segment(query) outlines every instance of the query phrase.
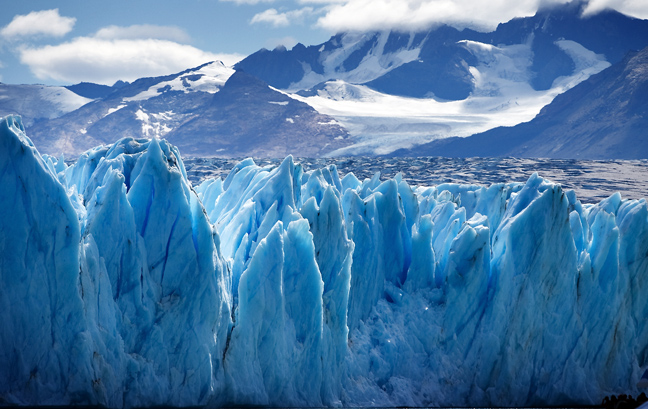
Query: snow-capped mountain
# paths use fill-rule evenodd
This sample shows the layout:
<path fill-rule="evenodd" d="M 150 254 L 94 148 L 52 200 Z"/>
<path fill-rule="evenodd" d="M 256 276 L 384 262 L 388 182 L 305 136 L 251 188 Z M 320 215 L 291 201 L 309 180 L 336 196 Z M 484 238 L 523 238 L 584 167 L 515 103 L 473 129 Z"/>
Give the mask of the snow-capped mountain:
<path fill-rule="evenodd" d="M 601 54 L 610 64 L 620 61 L 628 51 L 642 49 L 648 41 L 648 21 L 631 18 L 614 11 L 606 11 L 587 17 L 581 17 L 585 2 L 573 2 L 540 10 L 534 17 L 518 18 L 499 25 L 494 32 L 484 33 L 468 29 L 460 30 L 447 26 L 440 26 L 424 32 L 411 32 L 345 33 L 336 35 L 323 44 L 306 47 L 300 43 L 288 52 L 283 46 L 271 51 L 263 49 L 239 62 L 236 66 L 278 88 L 293 92 L 309 89 L 325 81 L 340 80 L 353 84 L 364 84 L 377 91 L 393 95 L 416 97 L 435 96 L 439 99 L 450 100 L 465 99 L 476 87 L 472 68 L 480 63 L 480 55 L 465 46 L 467 42 L 482 43 L 493 47 L 527 45 L 529 53 L 526 70 L 527 80 L 535 90 L 548 90 L 557 78 L 569 75 L 579 68 L 571 53 L 557 42 L 570 39 L 596 54 Z"/>
<path fill-rule="evenodd" d="M 200 106 L 207 103 L 213 93 L 217 92 L 234 70 L 219 63 L 211 63 L 176 74 L 160 77 L 139 79 L 130 84 L 126 84 L 104 97 L 93 101 L 77 110 L 61 117 L 29 127 L 33 139 L 43 147 L 43 151 L 54 154 L 65 154 L 75 156 L 92 146 L 112 142 L 120 136 L 143 137 L 163 137 L 172 129 L 180 124 Z"/>
<path fill-rule="evenodd" d="M 648 45 L 648 21 L 634 19 L 609 10 L 589 17 L 580 17 L 584 3 L 573 3 L 540 11 L 533 17 L 516 19 L 498 26 L 494 32 L 483 33 L 444 26 L 422 33 L 387 33 L 339 34 L 324 44 L 308 47 L 298 45 L 289 51 L 279 48 L 272 51 L 262 50 L 241 61 L 237 66 L 279 88 L 299 94 L 302 100 L 321 112 L 332 116 L 349 130 L 353 144 L 333 155 L 364 154 L 388 154 L 399 148 L 408 148 L 435 140 L 454 136 L 465 137 L 500 126 L 511 126 L 531 120 L 556 96 L 622 59 L 628 51 L 640 49 Z"/>
<path fill-rule="evenodd" d="M 464 99 L 471 90 L 471 78 L 466 61 L 475 62 L 474 57 L 456 42 L 463 38 L 457 30 L 447 27 L 422 33 L 401 33 L 388 31 L 376 33 L 343 33 L 335 36 L 325 43 L 308 47 L 298 44 L 288 52 L 283 46 L 270 51 L 263 49 L 241 61 L 236 66 L 278 88 L 291 92 L 306 90 L 330 80 L 340 80 L 353 84 L 364 84 L 374 82 L 374 89 L 397 95 L 420 97 L 433 94 L 445 99 Z M 404 82 L 402 77 L 395 81 L 386 80 L 391 84 L 381 88 L 379 79 L 400 67 L 425 61 L 421 59 L 429 54 L 436 54 L 427 60 L 426 65 L 416 77 L 411 77 Z M 443 81 L 451 78 L 455 80 L 437 87 L 436 77 Z M 431 73 L 435 73 L 434 79 L 429 79 Z"/>
<path fill-rule="evenodd" d="M 26 127 L 33 125 L 36 121 L 55 118 L 67 113 L 75 110 L 91 101 L 91 99 L 83 97 L 63 87 L 39 85 L 22 85 L 0 84 L 0 116 L 6 116 L 12 114 L 20 114 Z"/>
<path fill-rule="evenodd" d="M 300 157 L 317 157 L 349 145 L 348 133 L 339 123 L 329 116 L 321 114 L 305 103 L 296 100 L 267 86 L 264 82 L 242 71 L 237 71 L 228 80 L 224 87 L 195 115 L 167 134 L 166 138 L 190 155 L 203 156 L 206 151 L 215 156 L 244 157 L 282 157 L 290 154 Z M 196 135 L 205 135 L 197 139 Z"/>
<path fill-rule="evenodd" d="M 645 136 L 648 128 L 648 47 L 638 52 L 630 53 L 625 59 L 558 96 L 531 121 L 512 127 L 501 127 L 466 138 L 451 138 L 416 147 L 416 155 L 461 157 L 484 156 L 538 157 L 559 158 L 602 159 L 618 158 L 623 159 L 633 159 L 648 158 L 648 141 Z M 405 149 L 396 154 L 410 156 L 415 152 Z"/>
<path fill-rule="evenodd" d="M 248 81 L 249 90 L 239 80 L 250 77 L 241 74 L 238 81 L 227 82 L 235 71 L 219 62 L 213 62 L 169 76 L 140 79 L 115 90 L 105 97 L 93 101 L 74 111 L 53 120 L 38 123 L 29 128 L 30 135 L 44 152 L 58 155 L 62 153 L 75 156 L 93 146 L 114 142 L 119 137 L 149 138 L 153 137 L 170 139 L 187 154 L 206 156 L 264 156 L 292 154 L 306 156 L 317 156 L 348 145 L 347 133 L 334 119 L 316 112 L 307 105 L 270 88 L 260 80 Z M 224 98 L 217 95 L 221 89 L 227 90 Z M 230 114 L 223 116 L 225 106 Z M 246 115 L 236 115 L 247 111 Z"/>
<path fill-rule="evenodd" d="M 299 44 L 292 49 L 261 50 L 238 63 L 235 68 L 244 71 L 233 84 L 225 84 L 236 70 L 218 63 L 210 63 L 172 75 L 143 79 L 106 88 L 84 84 L 68 87 L 81 95 L 97 97 L 94 101 L 55 119 L 32 122 L 28 113 L 26 123 L 29 134 L 46 153 L 76 155 L 93 146 L 114 142 L 119 137 L 164 137 L 178 145 L 185 154 L 207 156 L 259 156 L 386 155 L 454 136 L 464 138 L 502 126 L 509 127 L 530 121 L 557 96 L 622 59 L 627 52 L 648 46 L 648 20 L 634 19 L 612 11 L 605 11 L 589 17 L 580 16 L 585 3 L 573 3 L 539 11 L 534 17 L 516 19 L 500 25 L 493 32 L 485 33 L 442 26 L 423 32 L 341 33 L 322 44 L 308 47 Z M 540 153 L 528 152 L 531 157 Z"/>
<path fill-rule="evenodd" d="M 333 154 L 342 155 L 388 154 L 400 148 L 408 148 L 433 140 L 456 136 L 465 137 L 500 126 L 511 126 L 531 120 L 557 95 L 572 87 L 593 74 L 607 68 L 609 64 L 602 55 L 597 54 L 570 40 L 561 40 L 557 43 L 570 53 L 574 65 L 578 67 L 570 75 L 557 78 L 549 90 L 535 90 L 530 83 L 531 47 L 529 43 L 506 46 L 496 46 L 467 40 L 460 43 L 473 54 L 477 61 L 476 66 L 469 68 L 473 74 L 474 89 L 468 99 L 448 101 L 431 98 L 415 98 L 391 95 L 379 92 L 364 85 L 353 85 L 340 80 L 327 82 L 311 90 L 300 93 L 300 99 L 316 108 L 320 112 L 332 116 L 349 130 L 353 144 Z"/>

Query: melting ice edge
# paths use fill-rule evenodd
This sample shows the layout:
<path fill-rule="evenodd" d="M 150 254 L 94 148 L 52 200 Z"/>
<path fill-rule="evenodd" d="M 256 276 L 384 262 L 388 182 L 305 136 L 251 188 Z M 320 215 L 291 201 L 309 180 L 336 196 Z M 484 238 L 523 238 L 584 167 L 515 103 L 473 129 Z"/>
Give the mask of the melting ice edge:
<path fill-rule="evenodd" d="M 340 179 L 334 165 L 307 173 L 288 156 L 278 168 L 258 167 L 251 159 L 238 163 L 224 181 L 211 179 L 192 188 L 177 150 L 164 141 L 126 139 L 85 152 L 72 166 L 39 153 L 25 134 L 20 118 L 8 116 L 0 125 L 0 404 L 41 405 L 89 404 L 113 407 L 262 405 L 279 406 L 500 406 L 594 404 L 610 393 L 637 393 L 635 385 L 648 365 L 648 208 L 645 200 L 623 200 L 617 193 L 595 205 L 581 205 L 574 193 L 533 174 L 525 184 L 409 186 L 400 178 L 359 180 L 351 173 Z"/>

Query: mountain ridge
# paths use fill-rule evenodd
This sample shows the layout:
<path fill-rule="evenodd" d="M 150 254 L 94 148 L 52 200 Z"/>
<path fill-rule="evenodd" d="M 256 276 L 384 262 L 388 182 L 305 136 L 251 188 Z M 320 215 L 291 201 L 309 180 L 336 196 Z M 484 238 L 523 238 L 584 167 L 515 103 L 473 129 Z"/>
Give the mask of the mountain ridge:
<path fill-rule="evenodd" d="M 317 156 L 348 145 L 348 134 L 333 118 L 318 113 L 311 107 L 269 87 L 265 83 L 242 72 L 237 73 L 218 62 L 212 62 L 174 74 L 158 77 L 142 78 L 113 91 L 103 98 L 98 99 L 58 118 L 33 124 L 27 131 L 41 151 L 49 154 L 75 156 L 96 145 L 112 143 L 115 136 L 139 138 L 146 137 L 165 138 L 182 148 L 186 155 L 214 156 L 239 156 L 254 155 L 262 157 L 272 155 L 284 156 L 291 153 L 302 156 Z M 218 95 L 225 90 L 225 97 Z M 247 93 L 254 98 L 245 98 Z M 271 104 L 276 100 L 282 104 Z"/>
<path fill-rule="evenodd" d="M 452 138 L 433 142 L 417 147 L 415 151 L 431 156 L 469 157 L 476 156 L 495 156 L 597 159 L 635 159 L 648 158 L 648 139 L 644 137 L 648 124 L 648 46 L 640 51 L 630 53 L 620 62 L 584 81 L 575 87 L 558 96 L 531 121 L 511 127 L 501 127 L 465 138 Z M 402 150 L 394 153 L 398 156 L 410 156 L 414 150 Z"/>
<path fill-rule="evenodd" d="M 363 84 L 378 91 L 400 96 L 421 97 L 432 95 L 448 100 L 465 99 L 474 89 L 468 67 L 475 65 L 475 58 L 457 43 L 461 40 L 469 40 L 494 45 L 508 45 L 525 43 L 532 35 L 533 64 L 530 71 L 536 75 L 532 84 L 536 90 L 548 89 L 556 78 L 569 74 L 574 68 L 573 61 L 554 42 L 562 38 L 575 41 L 598 54 L 604 54 L 610 63 L 619 62 L 628 51 L 640 49 L 648 44 L 648 21 L 632 18 L 612 10 L 605 10 L 591 16 L 582 17 L 586 2 L 574 2 L 541 9 L 532 17 L 516 18 L 501 24 L 492 32 L 480 32 L 470 29 L 461 30 L 445 25 L 422 31 L 405 33 L 400 31 L 336 34 L 324 43 L 307 47 L 299 43 L 290 52 L 281 46 L 271 51 L 263 49 L 237 63 L 236 67 L 262 79 L 271 85 L 288 91 L 305 90 L 324 81 L 341 79 L 354 84 Z M 374 50 L 383 50 L 380 76 L 351 79 L 344 77 L 364 62 L 370 62 Z M 385 56 L 417 52 L 417 56 L 399 61 Z M 308 76 L 316 73 L 321 81 L 308 81 Z M 277 64 L 285 66 L 287 70 L 280 70 Z M 430 79 L 430 73 L 435 73 L 436 78 Z"/>
<path fill-rule="evenodd" d="M 76 155 L 99 144 L 113 143 L 117 136 L 168 138 L 185 147 L 182 152 L 210 156 L 288 155 L 374 155 L 399 154 L 408 149 L 420 155 L 432 141 L 474 135 L 502 126 L 511 126 L 530 121 L 554 98 L 590 76 L 607 68 L 628 48 L 648 45 L 648 20 L 633 19 L 612 10 L 582 18 L 583 2 L 539 10 L 533 17 L 518 18 L 499 25 L 490 34 L 440 25 L 427 31 L 405 33 L 394 31 L 337 34 L 325 43 L 306 47 L 300 43 L 291 49 L 260 50 L 237 64 L 237 69 L 245 73 L 254 98 L 246 98 L 243 84 L 229 84 L 238 92 L 219 94 L 236 70 L 215 61 L 166 76 L 141 78 L 131 83 L 119 83 L 110 87 L 79 84 L 68 88 L 85 95 L 98 97 L 85 105 L 42 115 L 25 115 L 27 131 L 46 153 Z M 41 98 L 34 106 L 48 107 L 52 104 Z M 450 140 L 436 145 L 450 146 Z M 526 152 L 533 156 L 542 152 Z"/>

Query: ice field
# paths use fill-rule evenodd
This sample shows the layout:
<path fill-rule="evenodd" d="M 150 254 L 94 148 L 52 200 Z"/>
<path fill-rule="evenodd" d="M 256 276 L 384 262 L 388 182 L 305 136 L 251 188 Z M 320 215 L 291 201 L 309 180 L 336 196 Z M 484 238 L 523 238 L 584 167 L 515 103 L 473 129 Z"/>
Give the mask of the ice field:
<path fill-rule="evenodd" d="M 0 404 L 41 405 L 87 404 L 114 407 L 263 405 L 278 406 L 505 406 L 598 404 L 606 394 L 637 394 L 636 384 L 648 365 L 648 208 L 645 200 L 626 200 L 617 193 L 595 204 L 582 204 L 574 192 L 533 174 L 527 181 L 482 186 L 453 183 L 412 187 L 401 177 L 359 179 L 350 172 L 341 178 L 333 165 L 306 171 L 289 156 L 277 166 L 258 166 L 251 160 L 240 161 L 224 179 L 207 179 L 193 186 L 178 151 L 163 140 L 124 140 L 86 152 L 73 164 L 37 153 L 18 117 L 8 116 L 0 124 Z"/>

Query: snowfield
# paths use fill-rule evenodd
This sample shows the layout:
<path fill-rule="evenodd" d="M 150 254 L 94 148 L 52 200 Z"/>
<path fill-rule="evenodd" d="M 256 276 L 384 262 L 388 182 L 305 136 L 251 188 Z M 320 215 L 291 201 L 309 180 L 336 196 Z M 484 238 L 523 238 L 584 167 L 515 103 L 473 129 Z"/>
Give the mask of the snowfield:
<path fill-rule="evenodd" d="M 332 116 L 348 130 L 355 143 L 350 146 L 334 152 L 329 156 L 366 155 L 384 155 L 401 148 L 408 148 L 434 140 L 454 136 L 465 137 L 500 126 L 513 126 L 532 119 L 557 96 L 611 65 L 603 56 L 596 54 L 573 41 L 560 40 L 555 43 L 573 59 L 575 68 L 570 76 L 557 78 L 549 90 L 535 91 L 530 84 L 532 56 L 531 37 L 527 43 L 505 46 L 495 46 L 467 40 L 458 42 L 478 58 L 479 64 L 469 69 L 474 78 L 475 90 L 467 99 L 456 101 L 446 101 L 433 98 L 409 98 L 380 93 L 356 82 L 340 79 L 326 82 L 324 86 L 317 89 L 316 95 L 306 97 L 295 94 L 289 96 L 307 103 L 323 114 Z"/>
<path fill-rule="evenodd" d="M 535 174 L 525 183 L 496 184 L 488 187 L 460 184 L 411 187 L 399 175 L 383 181 L 378 175 L 360 182 L 351 172 L 341 178 L 334 165 L 307 172 L 289 156 L 278 167 L 259 167 L 250 158 L 237 164 L 225 179 L 210 179 L 192 187 L 178 150 L 163 140 L 126 139 L 85 152 L 73 165 L 37 153 L 18 117 L 8 116 L 0 124 L 0 300 L 0 402 L 12 405 L 102 405 L 113 407 L 270 405 L 275 406 L 557 406 L 598 404 L 604 395 L 638 392 L 635 385 L 648 366 L 648 207 L 645 200 L 625 200 L 617 193 L 594 205 L 583 205 L 574 193 Z"/>
<path fill-rule="evenodd" d="M 200 92 L 215 93 L 219 91 L 230 76 L 234 73 L 234 69 L 227 67 L 220 61 L 216 61 L 204 65 L 183 75 L 179 75 L 168 81 L 157 83 L 146 90 L 132 97 L 122 98 L 126 102 L 147 100 L 156 97 L 167 91 L 188 92 Z"/>

